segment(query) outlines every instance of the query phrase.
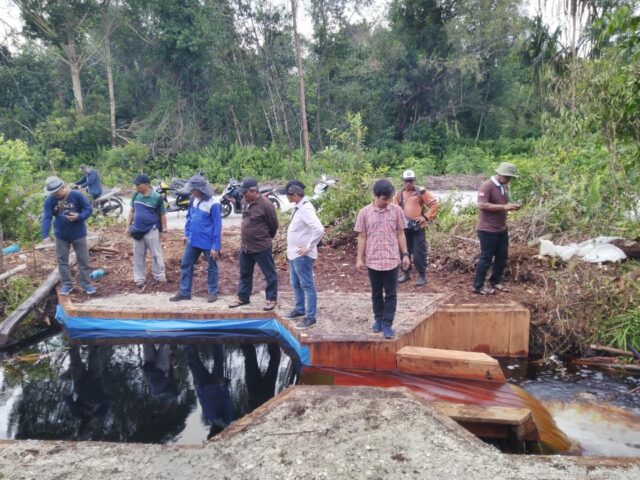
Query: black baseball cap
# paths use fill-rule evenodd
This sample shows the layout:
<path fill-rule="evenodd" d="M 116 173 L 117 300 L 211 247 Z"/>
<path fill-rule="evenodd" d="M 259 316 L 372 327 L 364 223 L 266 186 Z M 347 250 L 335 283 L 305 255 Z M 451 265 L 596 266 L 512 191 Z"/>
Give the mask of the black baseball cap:
<path fill-rule="evenodd" d="M 304 195 L 305 185 L 298 180 L 294 180 L 289 181 L 283 189 L 279 190 L 279 193 L 288 195 L 293 194 Z"/>
<path fill-rule="evenodd" d="M 149 184 L 152 182 L 151 181 L 148 175 L 144 174 L 139 174 L 134 178 L 133 183 L 136 185 L 145 184 Z"/>
<path fill-rule="evenodd" d="M 242 181 L 242 182 L 239 188 L 241 193 L 243 193 L 252 188 L 256 188 L 257 190 L 258 185 L 257 181 L 254 178 L 250 177 L 245 177 Z"/>

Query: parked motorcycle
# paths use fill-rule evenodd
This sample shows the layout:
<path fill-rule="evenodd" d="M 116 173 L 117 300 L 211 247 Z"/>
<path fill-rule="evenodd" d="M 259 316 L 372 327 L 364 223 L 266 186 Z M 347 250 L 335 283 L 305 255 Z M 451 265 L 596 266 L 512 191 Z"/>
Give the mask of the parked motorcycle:
<path fill-rule="evenodd" d="M 108 216 L 117 218 L 122 215 L 124 207 L 124 203 L 119 194 L 121 189 L 116 187 L 109 190 L 96 199 L 94 201 L 91 197 L 89 201 L 92 205 L 94 213 L 102 214 L 104 216 Z M 78 186 L 74 185 L 71 187 L 78 190 Z M 84 189 L 86 195 L 86 189 Z"/>
<path fill-rule="evenodd" d="M 165 205 L 167 212 L 185 211 L 188 209 L 191 198 L 190 190 L 186 190 L 185 188 L 188 181 L 184 179 L 172 179 L 171 183 L 169 184 L 161 180 L 155 188 L 156 192 L 160 195 Z M 169 202 L 169 192 L 176 198 L 173 201 Z"/>
<path fill-rule="evenodd" d="M 233 178 L 232 177 L 220 196 L 222 218 L 226 218 L 231 214 L 232 210 L 237 214 L 241 214 L 241 205 L 242 195 L 240 191 L 241 182 Z"/>
<path fill-rule="evenodd" d="M 312 196 L 311 195 L 311 200 L 316 200 L 322 197 L 327 191 L 330 187 L 334 187 L 337 183 L 337 179 L 329 177 L 322 173 L 321 178 L 318 182 L 314 187 L 314 192 Z"/>
<path fill-rule="evenodd" d="M 284 212 L 289 210 L 292 206 L 288 199 L 286 195 L 280 193 L 278 188 L 265 186 L 259 189 L 259 193 L 266 198 L 273 204 L 276 209 L 280 209 Z"/>

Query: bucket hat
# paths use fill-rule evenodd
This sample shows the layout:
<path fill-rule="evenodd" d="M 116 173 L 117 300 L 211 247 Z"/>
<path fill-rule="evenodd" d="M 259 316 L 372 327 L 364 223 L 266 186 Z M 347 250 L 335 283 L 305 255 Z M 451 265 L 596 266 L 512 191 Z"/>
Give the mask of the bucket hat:
<path fill-rule="evenodd" d="M 197 174 L 190 178 L 185 188 L 189 190 L 199 190 L 204 196 L 209 198 L 214 195 L 214 190 L 206 179 L 201 174 Z"/>
<path fill-rule="evenodd" d="M 498 167 L 495 172 L 499 175 L 501 175 L 507 177 L 513 177 L 517 178 L 518 176 L 516 173 L 516 168 L 514 164 L 507 162 L 502 162 Z"/>
<path fill-rule="evenodd" d="M 59 190 L 64 186 L 64 182 L 57 176 L 51 176 L 46 178 L 44 192 L 48 194 L 53 194 Z"/>

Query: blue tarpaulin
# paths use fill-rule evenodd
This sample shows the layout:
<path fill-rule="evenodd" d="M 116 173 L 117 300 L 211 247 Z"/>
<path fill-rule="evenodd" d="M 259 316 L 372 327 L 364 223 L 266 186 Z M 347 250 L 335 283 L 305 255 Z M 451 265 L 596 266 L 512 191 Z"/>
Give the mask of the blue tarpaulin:
<path fill-rule="evenodd" d="M 130 319 L 114 318 L 74 317 L 67 315 L 61 305 L 57 305 L 55 318 L 64 327 L 67 334 L 71 339 L 80 340 L 95 340 L 104 339 L 115 340 L 123 338 L 151 338 L 174 339 L 199 337 L 204 338 L 218 338 L 227 336 L 258 339 L 266 337 L 276 338 L 284 343 L 298 355 L 301 363 L 306 366 L 310 365 L 310 355 L 309 348 L 300 344 L 296 338 L 275 319 L 221 319 L 199 320 L 177 319 Z"/>

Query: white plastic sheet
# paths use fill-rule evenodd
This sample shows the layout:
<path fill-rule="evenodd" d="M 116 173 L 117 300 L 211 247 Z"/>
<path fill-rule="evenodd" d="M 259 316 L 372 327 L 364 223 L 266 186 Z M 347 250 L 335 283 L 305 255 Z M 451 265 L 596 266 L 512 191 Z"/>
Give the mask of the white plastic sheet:
<path fill-rule="evenodd" d="M 624 252 L 610 242 L 614 240 L 620 239 L 620 237 L 608 237 L 602 236 L 577 244 L 573 243 L 568 245 L 556 245 L 549 240 L 544 239 L 540 239 L 540 255 L 558 257 L 565 261 L 567 261 L 575 256 L 581 257 L 583 261 L 590 263 L 618 262 L 627 258 Z"/>

